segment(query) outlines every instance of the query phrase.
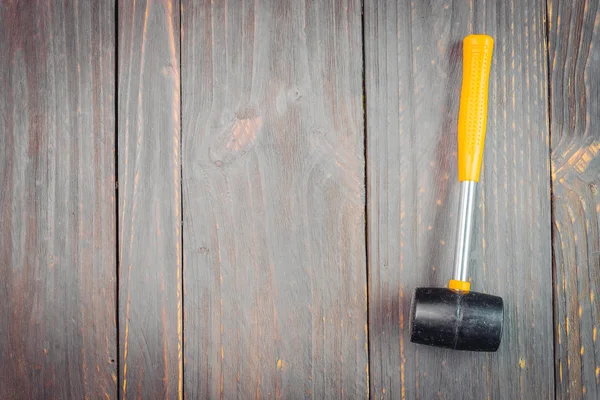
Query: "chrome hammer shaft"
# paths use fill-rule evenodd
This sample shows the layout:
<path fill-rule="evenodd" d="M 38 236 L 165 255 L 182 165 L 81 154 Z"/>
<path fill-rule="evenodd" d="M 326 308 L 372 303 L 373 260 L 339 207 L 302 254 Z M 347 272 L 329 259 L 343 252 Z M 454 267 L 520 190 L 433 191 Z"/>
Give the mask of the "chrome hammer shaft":
<path fill-rule="evenodd" d="M 468 274 L 469 258 L 471 241 L 473 222 L 474 206 L 477 186 L 477 182 L 468 180 L 460 182 L 460 186 L 459 209 L 457 227 L 454 268 L 453 279 L 459 281 L 468 282 Z"/>

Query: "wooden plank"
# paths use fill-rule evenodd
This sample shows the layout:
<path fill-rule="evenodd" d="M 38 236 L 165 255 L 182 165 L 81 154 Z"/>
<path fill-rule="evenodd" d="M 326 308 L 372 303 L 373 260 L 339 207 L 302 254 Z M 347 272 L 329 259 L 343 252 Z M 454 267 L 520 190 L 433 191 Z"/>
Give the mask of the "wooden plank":
<path fill-rule="evenodd" d="M 0 399 L 14 399 L 116 397 L 116 330 L 115 323 L 116 263 L 115 228 L 114 87 L 115 45 L 114 2 L 59 1 L 53 2 L 29 1 L 25 2 L 1 1 L 0 6 L 0 188 L 0 367 Z"/>
<path fill-rule="evenodd" d="M 557 398 L 600 399 L 600 345 L 597 341 L 597 331 L 600 327 L 600 132 L 597 127 L 600 121 L 600 9 L 597 1 L 559 2 L 552 0 L 548 2 L 551 127 L 553 208 L 553 226 L 555 317 L 555 372 Z"/>
<path fill-rule="evenodd" d="M 545 5 L 540 0 L 496 2 L 433 1 L 425 2 L 367 0 L 365 4 L 366 97 L 367 107 L 367 189 L 371 397 L 376 398 L 442 398 L 545 399 L 553 396 L 552 290 L 549 179 L 549 135 L 547 117 L 545 30 Z M 468 33 L 488 33 L 496 39 L 490 84 L 490 102 L 485 163 L 476 210 L 471 276 L 474 290 L 502 296 L 505 302 L 505 330 L 501 347 L 496 354 L 456 352 L 411 344 L 409 340 L 409 310 L 412 293 L 416 286 L 444 286 L 451 275 L 459 188 L 456 176 L 456 138 L 462 67 L 462 40 Z"/>
<path fill-rule="evenodd" d="M 361 69 L 361 6 L 358 0 L 332 2 L 280 1 L 206 2 L 183 1 L 182 26 L 184 257 L 185 313 L 185 392 L 189 398 L 306 398 L 365 398 L 367 392 L 366 285 L 364 214 L 364 174 Z"/>
<path fill-rule="evenodd" d="M 175 398 L 183 395 L 182 329 L 182 282 L 180 168 L 180 148 L 179 1 L 149 1 L 119 2 L 118 79 L 118 164 L 119 186 L 119 286 L 120 392 L 123 397 Z"/>

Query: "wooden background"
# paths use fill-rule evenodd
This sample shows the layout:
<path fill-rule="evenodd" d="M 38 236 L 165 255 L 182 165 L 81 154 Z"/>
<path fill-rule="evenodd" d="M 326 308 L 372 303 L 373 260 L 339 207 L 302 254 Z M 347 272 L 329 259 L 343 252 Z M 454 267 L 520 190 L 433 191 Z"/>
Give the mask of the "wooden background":
<path fill-rule="evenodd" d="M 600 399 L 600 207 L 600 10 L 598 0 L 457 1 L 361 0 L 298 1 L 250 0 L 25 1 L 0 1 L 0 399 L 83 398 L 186 398 L 593 399 Z M 462 69 L 461 40 L 468 33 L 487 33 L 495 38 L 485 162 L 478 198 L 471 276 L 475 290 L 501 295 L 506 303 L 504 339 L 498 353 L 465 353 L 412 345 L 407 331 L 410 298 L 415 286 L 442 286 L 451 274 L 458 193 L 456 178 L 456 130 Z"/>

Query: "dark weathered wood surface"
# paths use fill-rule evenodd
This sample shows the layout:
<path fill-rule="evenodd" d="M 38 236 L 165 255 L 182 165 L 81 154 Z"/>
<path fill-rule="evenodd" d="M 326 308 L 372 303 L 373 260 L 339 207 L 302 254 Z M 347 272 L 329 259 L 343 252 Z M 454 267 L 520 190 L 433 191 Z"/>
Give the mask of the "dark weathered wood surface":
<path fill-rule="evenodd" d="M 376 398 L 440 398 L 545 399 L 553 396 L 551 219 L 550 208 L 545 37 L 545 6 L 541 1 L 471 2 L 457 1 L 367 1 L 365 5 L 366 99 L 367 107 L 367 180 L 371 397 Z M 462 40 L 468 33 L 487 33 L 495 38 L 495 47 L 491 76 L 487 145 L 476 213 L 475 235 L 471 257 L 473 290 L 501 295 L 505 301 L 505 330 L 501 347 L 496 354 L 461 353 L 414 345 L 409 340 L 409 307 L 413 289 L 418 286 L 444 286 L 451 277 L 459 184 L 456 177 L 456 138 L 462 67 Z"/>
<path fill-rule="evenodd" d="M 180 169 L 180 102 L 179 53 L 180 13 L 178 1 L 148 1 L 120 1 L 118 11 L 119 34 L 118 41 L 118 111 L 119 239 L 119 302 L 120 392 L 123 397 L 173 398 L 181 397 L 183 388 L 182 335 L 182 280 Z"/>
<path fill-rule="evenodd" d="M 114 169 L 115 116 L 114 109 L 114 5 L 113 1 L 87 2 L 1 1 L 0 6 L 0 208 L 0 399 L 116 397 L 116 355 L 115 298 L 116 280 Z"/>
<path fill-rule="evenodd" d="M 147 0 L 45 2 L 0 0 L 0 398 L 225 398 L 452 398 L 527 399 L 600 398 L 600 208 L 600 11 L 598 0 L 459 1 L 341 0 L 326 2 Z M 473 289 L 503 296 L 506 304 L 505 335 L 497 354 L 460 353 L 412 345 L 408 337 L 410 296 L 416 286 L 445 286 L 452 270 L 458 188 L 456 180 L 456 130 L 462 67 L 460 42 L 469 32 L 492 34 L 496 42 L 491 76 L 487 147 L 477 209 L 471 273 Z"/>
<path fill-rule="evenodd" d="M 585 399 L 600 399 L 600 346 L 597 340 L 597 332 L 600 327 L 600 138 L 600 12 L 598 1 L 582 1 L 568 2 L 552 0 L 548 2 L 549 53 L 553 204 L 553 237 L 555 280 L 555 362 L 557 398 Z"/>
<path fill-rule="evenodd" d="M 240 2 L 184 1 L 182 25 L 184 252 L 185 313 L 185 392 L 189 398 L 363 398 L 367 397 L 366 268 L 365 260 L 363 122 L 361 74 L 361 4 L 358 0 L 329 2 L 282 1 Z"/>

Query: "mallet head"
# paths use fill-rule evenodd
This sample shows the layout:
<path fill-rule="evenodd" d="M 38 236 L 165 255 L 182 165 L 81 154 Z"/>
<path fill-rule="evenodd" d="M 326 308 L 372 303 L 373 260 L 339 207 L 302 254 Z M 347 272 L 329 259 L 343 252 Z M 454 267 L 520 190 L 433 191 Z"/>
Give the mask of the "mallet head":
<path fill-rule="evenodd" d="M 411 326 L 411 341 L 415 343 L 460 350 L 495 352 L 498 348 L 501 340 L 503 327 L 503 301 L 501 297 L 475 292 L 462 292 L 445 288 L 417 288 L 412 299 L 410 320 Z"/>

